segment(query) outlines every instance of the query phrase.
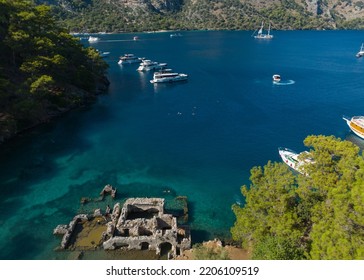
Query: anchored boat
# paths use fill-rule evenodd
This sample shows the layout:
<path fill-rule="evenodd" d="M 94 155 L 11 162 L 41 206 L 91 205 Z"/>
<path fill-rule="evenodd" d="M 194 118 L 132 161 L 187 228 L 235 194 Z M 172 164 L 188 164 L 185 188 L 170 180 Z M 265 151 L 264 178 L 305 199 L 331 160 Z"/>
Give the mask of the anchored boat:
<path fill-rule="evenodd" d="M 150 80 L 151 83 L 168 83 L 181 81 L 185 81 L 188 79 L 188 75 L 187 74 L 171 72 L 171 69 L 166 69 L 159 72 L 155 72 L 153 76 L 153 80 Z"/>
<path fill-rule="evenodd" d="M 270 34 L 271 25 L 270 23 L 268 29 L 267 33 L 263 33 L 264 23 L 263 21 L 260 28 L 258 31 L 257 35 L 254 36 L 254 38 L 259 39 L 272 39 L 273 37 L 274 36 Z"/>
<path fill-rule="evenodd" d="M 347 122 L 347 124 L 352 131 L 358 136 L 363 139 L 364 139 L 364 116 L 354 116 L 351 118 L 344 116 L 343 115 L 343 119 Z"/>
<path fill-rule="evenodd" d="M 298 153 L 292 150 L 287 148 L 283 148 L 279 147 L 278 149 L 280 157 L 282 158 L 283 162 L 296 171 L 304 175 L 308 175 L 307 174 L 304 170 L 304 165 L 313 163 L 313 161 L 309 156 L 309 152 L 305 151 Z"/>
<path fill-rule="evenodd" d="M 154 61 L 143 59 L 138 68 L 137 71 L 147 71 L 156 70 L 160 70 L 164 69 L 167 65 L 167 63 L 159 63 Z"/>
<path fill-rule="evenodd" d="M 99 40 L 99 38 L 97 37 L 89 36 L 88 41 L 91 43 L 100 41 Z"/>
<path fill-rule="evenodd" d="M 363 42 L 359 51 L 356 55 L 356 57 L 360 58 L 360 57 L 364 56 L 364 45 Z"/>
<path fill-rule="evenodd" d="M 133 54 L 126 54 L 123 56 L 121 56 L 118 62 L 118 64 L 126 64 L 139 63 L 141 60 L 142 59 L 137 57 Z"/>

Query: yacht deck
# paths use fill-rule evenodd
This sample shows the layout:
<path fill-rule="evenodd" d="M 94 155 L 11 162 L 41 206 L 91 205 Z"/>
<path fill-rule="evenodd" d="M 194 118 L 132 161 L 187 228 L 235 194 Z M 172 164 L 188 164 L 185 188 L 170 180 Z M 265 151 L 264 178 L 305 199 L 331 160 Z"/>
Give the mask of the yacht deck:
<path fill-rule="evenodd" d="M 364 116 L 356 116 L 352 118 L 352 122 L 361 127 L 364 128 Z"/>

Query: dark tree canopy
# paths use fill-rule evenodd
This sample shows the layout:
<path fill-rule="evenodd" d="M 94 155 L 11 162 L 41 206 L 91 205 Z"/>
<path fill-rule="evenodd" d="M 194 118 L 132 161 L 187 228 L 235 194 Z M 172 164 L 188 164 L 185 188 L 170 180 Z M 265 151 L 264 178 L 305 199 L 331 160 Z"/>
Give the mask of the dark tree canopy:
<path fill-rule="evenodd" d="M 0 0 L 0 141 L 18 131 L 38 123 L 62 111 L 83 103 L 93 98 L 98 80 L 104 75 L 107 66 L 94 49 L 83 47 L 80 42 L 57 25 L 50 13 L 50 8 L 44 5 L 36 6 L 29 0 Z"/>

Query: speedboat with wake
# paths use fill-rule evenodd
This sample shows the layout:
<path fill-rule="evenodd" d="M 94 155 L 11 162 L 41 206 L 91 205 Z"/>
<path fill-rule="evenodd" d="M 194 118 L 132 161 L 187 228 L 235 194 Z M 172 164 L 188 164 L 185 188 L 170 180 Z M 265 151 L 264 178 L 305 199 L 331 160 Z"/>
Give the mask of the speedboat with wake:
<path fill-rule="evenodd" d="M 278 74 L 274 74 L 272 78 L 274 80 L 272 81 L 276 83 L 281 81 L 281 76 Z"/>
<path fill-rule="evenodd" d="M 290 149 L 286 148 L 279 147 L 278 150 L 279 154 L 283 161 L 283 162 L 296 171 L 304 175 L 308 175 L 307 174 L 304 170 L 304 165 L 313 163 L 313 161 L 311 157 L 310 159 L 309 152 L 305 151 L 298 153 Z"/>
<path fill-rule="evenodd" d="M 363 139 L 364 139 L 364 116 L 354 116 L 351 118 L 344 116 L 343 115 L 343 119 L 347 122 L 347 124 L 352 131 L 358 136 Z"/>

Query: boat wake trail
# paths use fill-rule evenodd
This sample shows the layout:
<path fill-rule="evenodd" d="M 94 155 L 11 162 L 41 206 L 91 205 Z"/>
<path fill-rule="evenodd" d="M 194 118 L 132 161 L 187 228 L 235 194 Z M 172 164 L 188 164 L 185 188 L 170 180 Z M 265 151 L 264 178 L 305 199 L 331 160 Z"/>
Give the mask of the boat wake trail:
<path fill-rule="evenodd" d="M 279 86 L 283 86 L 295 84 L 295 81 L 293 80 L 285 80 L 287 81 L 273 82 L 273 84 Z"/>

